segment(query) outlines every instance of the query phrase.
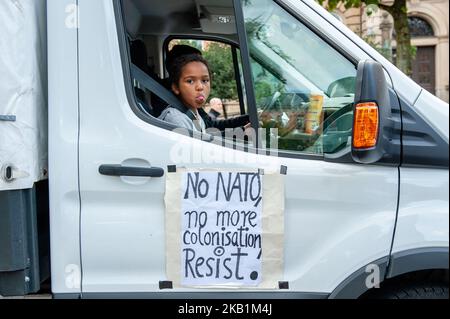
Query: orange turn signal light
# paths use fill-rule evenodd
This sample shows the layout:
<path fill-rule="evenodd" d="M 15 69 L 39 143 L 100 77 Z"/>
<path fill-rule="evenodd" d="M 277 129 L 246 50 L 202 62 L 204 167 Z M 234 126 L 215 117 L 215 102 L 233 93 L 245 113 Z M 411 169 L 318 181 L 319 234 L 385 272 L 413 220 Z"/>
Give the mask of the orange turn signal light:
<path fill-rule="evenodd" d="M 377 104 L 372 102 L 368 103 L 360 103 L 356 105 L 356 111 L 354 115 L 354 124 L 353 143 L 353 147 L 359 149 L 374 148 L 377 144 L 379 128 L 379 109 Z"/>

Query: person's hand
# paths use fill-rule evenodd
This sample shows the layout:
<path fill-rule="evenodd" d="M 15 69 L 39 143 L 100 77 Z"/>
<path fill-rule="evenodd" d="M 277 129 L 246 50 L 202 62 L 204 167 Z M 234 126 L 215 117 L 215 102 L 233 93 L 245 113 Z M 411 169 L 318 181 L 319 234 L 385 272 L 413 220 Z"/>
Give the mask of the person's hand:
<path fill-rule="evenodd" d="M 255 134 L 255 133 L 250 122 L 243 127 L 244 129 L 244 133 L 245 135 L 248 139 L 248 141 L 252 141 Z"/>
<path fill-rule="evenodd" d="M 251 123 L 249 123 L 244 126 L 244 131 L 245 135 L 249 136 L 249 137 L 253 136 L 254 132 L 253 128 L 252 127 Z"/>

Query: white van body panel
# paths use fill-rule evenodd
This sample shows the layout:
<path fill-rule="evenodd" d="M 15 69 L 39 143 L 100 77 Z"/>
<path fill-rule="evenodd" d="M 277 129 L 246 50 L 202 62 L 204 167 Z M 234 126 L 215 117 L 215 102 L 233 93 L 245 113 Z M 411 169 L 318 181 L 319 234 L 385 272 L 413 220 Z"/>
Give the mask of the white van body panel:
<path fill-rule="evenodd" d="M 141 120 L 133 113 L 126 95 L 112 1 L 78 0 L 82 12 L 95 12 L 99 14 L 83 16 L 79 39 L 80 65 L 80 186 L 82 206 L 81 211 L 81 239 L 83 270 L 83 293 L 96 292 L 159 292 L 159 281 L 167 280 L 165 270 L 164 179 L 123 178 L 102 176 L 97 172 L 101 164 L 118 164 L 163 167 L 173 164 L 190 167 L 215 168 L 239 167 L 277 169 L 283 164 L 289 168 L 285 179 L 286 197 L 285 224 L 285 275 L 280 280 L 290 281 L 290 291 L 330 293 L 348 276 L 368 263 L 389 255 L 395 222 L 398 190 L 398 168 L 390 167 L 338 164 L 315 160 L 278 158 L 240 152 L 190 138 L 156 127 Z M 173 150 L 184 145 L 193 150 L 193 154 L 206 154 L 197 161 L 195 156 L 187 161 L 175 162 Z M 208 154 L 218 154 L 227 159 L 227 163 L 214 163 Z M 193 291 L 188 289 L 176 289 L 172 291 Z"/>
<path fill-rule="evenodd" d="M 49 155 L 50 221 L 51 255 L 51 267 L 52 289 L 54 293 L 77 293 L 81 292 L 80 282 L 81 278 L 80 244 L 79 228 L 80 206 L 78 179 L 78 79 L 77 44 L 77 29 L 65 27 L 67 17 L 66 8 L 74 8 L 77 1 L 73 0 L 49 0 L 47 4 L 48 28 L 48 58 L 50 62 L 48 71 L 49 85 L 49 145 Z"/>
<path fill-rule="evenodd" d="M 449 144 L 449 104 L 441 100 L 437 97 L 423 89 L 415 104 L 414 105 L 414 109 L 421 117 L 431 127 Z"/>
<path fill-rule="evenodd" d="M 399 212 L 392 253 L 418 248 L 435 247 L 449 247 L 449 171 L 445 169 L 405 168 L 401 168 L 401 186 Z"/>
<path fill-rule="evenodd" d="M 338 36 L 339 42 L 344 42 L 344 38 L 343 35 L 349 39 L 374 60 L 382 64 L 385 69 L 389 74 L 397 94 L 410 104 L 414 104 L 422 89 L 420 86 L 402 72 L 394 65 L 352 31 L 346 26 L 313 0 L 303 0 L 299 1 L 293 0 L 286 0 L 295 8 L 300 9 L 300 3 L 305 4 L 312 9 L 321 17 L 330 23 L 331 25 L 327 27 L 322 19 L 317 19 L 317 24 L 323 24 L 325 28 L 333 26 L 336 33 L 341 35 Z"/>

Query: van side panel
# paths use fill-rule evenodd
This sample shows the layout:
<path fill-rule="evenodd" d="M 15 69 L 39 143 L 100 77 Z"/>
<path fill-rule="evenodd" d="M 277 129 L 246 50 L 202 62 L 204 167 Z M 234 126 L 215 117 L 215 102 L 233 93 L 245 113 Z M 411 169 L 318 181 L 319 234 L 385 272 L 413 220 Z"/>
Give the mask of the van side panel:
<path fill-rule="evenodd" d="M 426 123 L 430 125 L 440 136 L 447 144 L 449 143 L 449 104 L 441 100 L 426 90 L 423 90 L 413 107 L 416 112 L 424 119 Z M 448 152 L 448 144 L 446 151 Z"/>
<path fill-rule="evenodd" d="M 48 58 L 50 62 L 48 71 L 49 81 L 49 166 L 51 257 L 51 263 L 52 289 L 53 293 L 81 293 L 80 285 L 81 267 L 79 237 L 80 226 L 79 228 L 80 206 L 78 180 L 78 84 L 77 9 L 77 0 L 48 0 Z"/>
<path fill-rule="evenodd" d="M 401 182 L 400 201 L 397 225 L 395 235 L 392 254 L 412 249 L 431 247 L 449 247 L 449 171 L 445 169 L 407 168 L 401 168 Z"/>

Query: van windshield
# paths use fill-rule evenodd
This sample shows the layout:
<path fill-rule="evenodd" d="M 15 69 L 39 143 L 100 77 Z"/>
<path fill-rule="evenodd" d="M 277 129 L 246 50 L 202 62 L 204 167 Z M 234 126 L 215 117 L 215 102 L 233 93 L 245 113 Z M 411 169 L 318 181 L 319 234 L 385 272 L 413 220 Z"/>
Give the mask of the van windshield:
<path fill-rule="evenodd" d="M 320 34 L 313 31 L 274 1 L 269 0 L 243 1 L 243 10 L 253 78 L 257 112 L 261 127 L 273 131 L 264 141 L 271 147 L 290 152 L 319 154 L 348 151 L 352 135 L 353 109 L 356 81 L 356 66 L 326 41 Z"/>

